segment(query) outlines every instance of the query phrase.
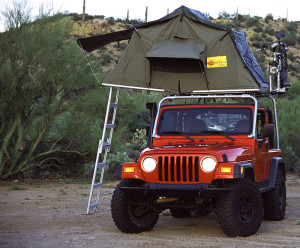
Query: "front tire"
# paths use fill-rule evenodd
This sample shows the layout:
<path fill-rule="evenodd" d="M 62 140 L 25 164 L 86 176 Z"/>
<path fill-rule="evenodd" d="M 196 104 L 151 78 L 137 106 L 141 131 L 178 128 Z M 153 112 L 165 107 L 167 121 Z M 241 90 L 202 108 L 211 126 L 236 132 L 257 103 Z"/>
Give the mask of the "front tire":
<path fill-rule="evenodd" d="M 155 211 L 150 202 L 148 198 L 136 196 L 123 191 L 121 191 L 120 187 L 139 187 L 143 182 L 139 180 L 129 179 L 123 179 L 116 188 L 113 193 L 111 204 L 111 212 L 113 220 L 120 231 L 127 233 L 138 233 L 151 230 L 157 222 L 159 215 L 159 213 Z"/>
<path fill-rule="evenodd" d="M 270 220 L 279 221 L 283 219 L 284 219 L 286 207 L 286 190 L 285 179 L 284 175 L 282 171 L 278 171 L 277 174 L 275 184 L 275 188 L 270 191 L 263 194 L 264 211 L 264 215 L 266 219 Z"/>
<path fill-rule="evenodd" d="M 263 204 L 262 197 L 258 189 L 252 181 L 248 180 L 243 180 L 238 183 L 234 184 L 231 190 L 227 195 L 222 197 L 217 200 L 216 211 L 218 221 L 224 233 L 231 237 L 238 236 L 244 237 L 253 235 L 257 232 L 261 224 L 263 215 Z"/>

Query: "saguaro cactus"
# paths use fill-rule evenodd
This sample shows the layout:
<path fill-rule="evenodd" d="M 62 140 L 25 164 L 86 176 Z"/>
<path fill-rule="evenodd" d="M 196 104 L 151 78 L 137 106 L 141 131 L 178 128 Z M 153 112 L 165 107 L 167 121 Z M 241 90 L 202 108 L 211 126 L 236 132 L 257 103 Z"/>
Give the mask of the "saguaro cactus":
<path fill-rule="evenodd" d="M 146 6 L 145 15 L 145 22 L 147 22 L 148 14 L 148 6 Z"/>
<path fill-rule="evenodd" d="M 83 0 L 83 10 L 82 19 L 84 22 L 85 18 L 85 0 Z"/>

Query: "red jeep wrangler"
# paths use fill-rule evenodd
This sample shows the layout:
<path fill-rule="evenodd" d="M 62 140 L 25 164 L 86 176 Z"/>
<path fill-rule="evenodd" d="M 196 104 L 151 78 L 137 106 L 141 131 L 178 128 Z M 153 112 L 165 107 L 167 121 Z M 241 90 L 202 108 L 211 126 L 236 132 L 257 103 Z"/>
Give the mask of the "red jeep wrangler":
<path fill-rule="evenodd" d="M 285 175 L 285 168 L 279 147 L 279 141 L 275 100 L 268 95 L 262 100 L 272 99 L 274 115 L 271 110 L 258 104 L 258 100 L 263 95 L 255 96 L 245 95 L 185 96 L 172 96 L 162 99 L 157 106 L 149 103 L 151 113 L 155 113 L 149 133 L 148 147 L 144 149 L 135 163 L 125 163 L 119 166 L 118 173 L 122 180 L 113 193 L 111 205 L 112 216 L 116 225 L 122 232 L 137 233 L 149 230 L 155 225 L 161 212 L 170 208 L 171 215 L 176 218 L 182 218 L 189 217 L 192 212 L 199 215 L 206 215 L 215 211 L 219 223 L 224 233 L 230 236 L 250 236 L 257 232 L 261 224 L 263 216 L 270 220 L 281 220 L 285 217 L 286 198 Z"/>

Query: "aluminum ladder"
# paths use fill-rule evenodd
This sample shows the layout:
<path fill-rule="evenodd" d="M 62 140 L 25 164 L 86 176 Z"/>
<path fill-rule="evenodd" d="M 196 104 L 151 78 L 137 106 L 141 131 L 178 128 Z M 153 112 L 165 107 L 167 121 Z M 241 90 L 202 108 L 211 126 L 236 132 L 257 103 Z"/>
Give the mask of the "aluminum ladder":
<path fill-rule="evenodd" d="M 117 88 L 115 98 L 113 102 L 112 99 L 113 89 L 114 88 L 110 87 L 106 113 L 103 130 L 102 137 L 99 141 L 98 149 L 95 163 L 93 176 L 88 203 L 87 214 L 90 214 L 96 212 L 99 204 L 101 192 L 107 157 L 110 150 L 115 121 L 116 117 L 117 107 L 119 96 L 119 88 Z M 100 180 L 96 183 L 98 169 L 100 169 Z M 108 129 L 110 130 L 108 134 Z"/>

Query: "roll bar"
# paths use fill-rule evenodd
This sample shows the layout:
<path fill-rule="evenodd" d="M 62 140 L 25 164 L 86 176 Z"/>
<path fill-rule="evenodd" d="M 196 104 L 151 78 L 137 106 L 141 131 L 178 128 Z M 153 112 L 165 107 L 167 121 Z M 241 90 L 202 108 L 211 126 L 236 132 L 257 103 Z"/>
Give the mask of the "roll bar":
<path fill-rule="evenodd" d="M 158 103 L 156 116 L 153 129 L 152 132 L 152 138 L 156 137 L 156 132 L 157 124 L 161 108 L 163 102 L 166 101 L 181 99 L 205 99 L 236 98 L 244 98 L 242 99 L 248 98 L 253 100 L 254 102 L 254 116 L 252 132 L 248 137 L 252 137 L 256 138 L 256 129 L 257 117 L 258 101 L 256 97 L 252 95 L 247 94 L 243 94 L 241 95 L 200 95 L 180 96 L 169 96 L 162 99 L 161 99 L 159 103 Z M 270 97 L 273 102 L 275 119 L 275 123 L 277 140 L 277 149 L 279 149 L 279 135 L 277 121 L 277 116 L 276 103 L 274 98 L 268 95 L 259 95 L 259 97 Z"/>

